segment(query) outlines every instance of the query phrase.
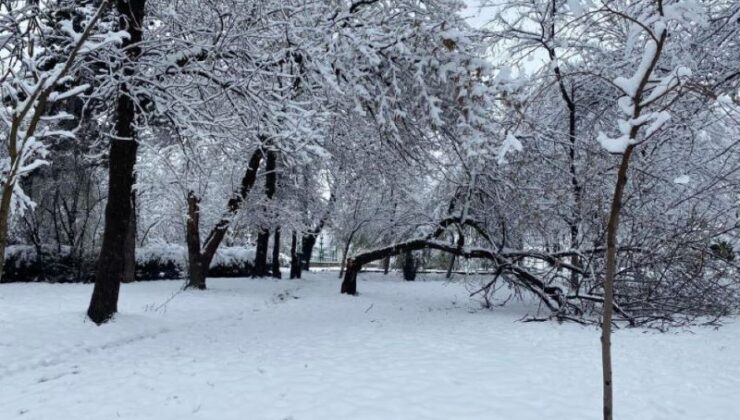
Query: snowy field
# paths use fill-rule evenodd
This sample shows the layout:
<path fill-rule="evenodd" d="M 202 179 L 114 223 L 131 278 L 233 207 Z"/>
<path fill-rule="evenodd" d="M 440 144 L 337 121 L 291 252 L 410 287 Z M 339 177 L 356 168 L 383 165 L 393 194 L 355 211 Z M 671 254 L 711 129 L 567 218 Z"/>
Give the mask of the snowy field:
<path fill-rule="evenodd" d="M 99 328 L 83 317 L 93 285 L 12 284 L 0 286 L 0 419 L 80 420 L 85 419 L 269 419 L 316 420 L 347 419 L 598 419 L 601 414 L 599 331 L 592 327 L 516 321 L 537 309 L 520 302 L 492 310 L 481 310 L 462 285 L 440 281 L 401 282 L 397 277 L 368 274 L 360 275 L 360 297 L 340 296 L 336 273 L 312 273 L 302 280 L 211 279 L 208 291 L 179 292 L 179 280 L 123 285 L 118 315 L 113 323 Z M 614 336 L 616 419 L 731 420 L 740 419 L 740 321 L 719 329 L 701 328 L 675 334 L 621 329 Z"/>

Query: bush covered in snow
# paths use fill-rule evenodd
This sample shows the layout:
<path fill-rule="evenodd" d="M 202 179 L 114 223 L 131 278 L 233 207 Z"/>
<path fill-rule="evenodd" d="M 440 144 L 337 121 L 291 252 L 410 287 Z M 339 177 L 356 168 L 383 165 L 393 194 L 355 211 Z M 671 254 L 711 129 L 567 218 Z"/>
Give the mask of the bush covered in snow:
<path fill-rule="evenodd" d="M 89 281 L 93 278 L 94 257 L 74 255 L 70 247 L 64 246 L 59 248 L 49 245 L 34 246 L 30 245 L 11 245 L 6 248 L 2 282 L 33 281 L 66 282 Z"/>
<path fill-rule="evenodd" d="M 136 280 L 177 279 L 183 278 L 186 271 L 187 263 L 187 252 L 184 246 L 176 244 L 161 243 L 157 243 L 141 247 L 136 250 L 136 272 L 135 276 Z"/>
<path fill-rule="evenodd" d="M 82 258 L 71 255 L 69 247 L 62 247 L 61 251 L 55 247 L 48 245 L 41 246 L 41 254 L 33 245 L 14 245 L 6 247 L 6 259 L 3 277 L 3 282 L 30 281 L 73 282 L 87 282 L 93 280 L 96 256 L 92 255 Z M 136 259 L 135 280 L 181 279 L 187 277 L 187 249 L 183 245 L 167 243 L 153 243 L 136 249 Z M 244 277 L 252 275 L 255 255 L 255 248 L 251 246 L 234 246 L 219 248 L 210 266 L 209 277 Z M 283 267 L 289 264 L 289 257 L 280 253 L 280 262 Z"/>
<path fill-rule="evenodd" d="M 256 251 L 254 247 L 237 246 L 231 247 L 221 247 L 216 253 L 210 265 L 209 272 L 209 276 L 214 277 L 239 277 L 250 276 L 253 272 L 253 263 Z"/>
<path fill-rule="evenodd" d="M 187 277 L 187 251 L 185 247 L 179 244 L 157 243 L 136 249 L 136 280 L 178 279 Z M 230 247 L 221 247 L 216 253 L 210 265 L 209 277 L 241 277 L 250 276 L 253 271 L 253 263 L 255 256 L 255 248 L 250 246 L 234 246 Z"/>

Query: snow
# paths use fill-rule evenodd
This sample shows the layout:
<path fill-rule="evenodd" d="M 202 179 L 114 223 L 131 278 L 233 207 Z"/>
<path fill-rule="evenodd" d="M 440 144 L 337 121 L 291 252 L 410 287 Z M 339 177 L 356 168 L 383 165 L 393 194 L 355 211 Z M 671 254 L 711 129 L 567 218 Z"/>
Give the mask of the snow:
<path fill-rule="evenodd" d="M 629 78 L 621 77 L 614 78 L 614 84 L 621 89 L 629 97 L 634 98 L 639 88 L 640 82 L 647 77 L 652 70 L 651 66 L 653 60 L 658 53 L 656 41 L 648 40 L 645 45 L 645 48 L 640 62 L 633 76 Z"/>
<path fill-rule="evenodd" d="M 689 183 L 691 179 L 689 175 L 685 175 L 685 174 L 675 178 L 673 181 L 675 184 L 684 185 L 690 184 Z"/>
<path fill-rule="evenodd" d="M 511 133 L 507 133 L 504 141 L 503 141 L 498 154 L 497 160 L 498 164 L 505 164 L 507 161 L 506 156 L 510 151 L 514 151 L 521 152 L 523 149 L 521 142 L 513 135 Z"/>
<path fill-rule="evenodd" d="M 615 154 L 620 154 L 624 153 L 626 149 L 631 143 L 630 137 L 626 134 L 616 138 L 611 138 L 606 135 L 603 132 L 599 132 L 597 139 L 599 143 L 607 152 Z"/>
<path fill-rule="evenodd" d="M 90 85 L 85 83 L 75 87 L 63 92 L 52 92 L 49 96 L 49 102 L 61 101 L 67 99 L 71 97 L 77 96 L 83 93 L 90 88 Z"/>
<path fill-rule="evenodd" d="M 537 308 L 521 301 L 490 311 L 481 309 L 462 284 L 439 281 L 402 282 L 395 276 L 360 274 L 359 297 L 340 296 L 336 273 L 310 273 L 305 280 L 210 279 L 208 291 L 179 291 L 182 281 L 155 281 L 122 285 L 120 312 L 113 323 L 98 328 L 83 317 L 92 286 L 83 284 L 0 284 L 0 419 L 295 419 L 592 419 L 601 417 L 599 329 L 571 324 L 517 322 Z M 737 419 L 740 390 L 740 323 L 732 323 L 718 330 L 706 328 L 670 333 L 618 330 L 613 337 L 616 419 Z"/>
<path fill-rule="evenodd" d="M 145 246 L 139 247 L 136 249 L 135 256 L 137 263 L 142 264 L 151 261 L 155 261 L 161 263 L 172 262 L 182 268 L 186 267 L 187 261 L 187 251 L 185 247 L 179 244 L 161 243 L 152 243 Z"/>
<path fill-rule="evenodd" d="M 645 137 L 649 137 L 657 131 L 661 129 L 666 122 L 670 120 L 671 116 L 670 112 L 664 111 L 659 112 L 650 114 L 650 118 L 654 120 L 647 129 L 645 133 Z"/>

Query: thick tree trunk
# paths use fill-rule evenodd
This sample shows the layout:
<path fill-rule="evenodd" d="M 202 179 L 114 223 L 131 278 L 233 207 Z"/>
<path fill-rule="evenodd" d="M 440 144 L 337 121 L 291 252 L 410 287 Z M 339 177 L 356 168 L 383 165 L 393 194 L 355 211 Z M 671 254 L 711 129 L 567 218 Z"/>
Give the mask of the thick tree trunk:
<path fill-rule="evenodd" d="M 616 257 L 617 253 L 619 221 L 625 187 L 627 183 L 627 173 L 630 159 L 634 146 L 628 146 L 622 157 L 610 210 L 607 228 L 606 275 L 604 283 L 604 295 L 602 325 L 602 359 L 603 381 L 603 415 L 605 420 L 611 420 L 613 415 L 613 392 L 611 350 L 611 335 L 614 299 L 614 282 L 616 270 Z"/>
<path fill-rule="evenodd" d="M 274 236 L 272 258 L 271 271 L 272 277 L 277 278 L 281 278 L 280 263 L 280 229 L 279 227 L 275 229 Z"/>
<path fill-rule="evenodd" d="M 132 201 L 132 208 L 126 241 L 125 241 L 123 250 L 124 254 L 125 262 L 123 277 L 123 282 L 128 283 L 133 282 L 135 278 L 136 261 L 135 257 L 136 239 L 136 223 L 137 219 L 136 212 L 136 208 L 135 193 L 132 193 L 131 199 Z"/>
<path fill-rule="evenodd" d="M 295 231 L 292 232 L 291 246 L 291 250 L 290 275 L 290 279 L 301 278 L 301 267 L 300 256 L 297 250 L 297 235 Z"/>
<path fill-rule="evenodd" d="M 390 256 L 385 258 L 382 261 L 384 275 L 387 275 L 389 271 L 390 267 Z"/>
<path fill-rule="evenodd" d="M 306 271 L 310 271 L 310 263 L 312 256 L 312 252 L 316 242 L 316 235 L 312 233 L 308 233 L 302 236 L 301 245 L 301 262 L 302 270 Z"/>
<path fill-rule="evenodd" d="M 254 276 L 262 277 L 267 275 L 267 262 L 269 235 L 269 230 L 265 229 L 261 229 L 259 233 L 257 238 L 255 258 L 254 265 Z"/>
<path fill-rule="evenodd" d="M 409 250 L 404 253 L 403 276 L 406 281 L 414 281 L 416 277 L 417 271 L 418 265 L 417 267 L 416 259 L 412 251 Z"/>
<path fill-rule="evenodd" d="M 357 276 L 363 265 L 353 258 L 352 258 L 347 261 L 346 273 L 345 271 L 344 279 L 341 285 L 341 294 L 357 295 L 357 291 L 356 282 Z"/>
<path fill-rule="evenodd" d="M 125 82 L 121 87 L 116 106 L 115 117 L 115 137 L 112 141 L 109 156 L 109 178 L 108 199 L 105 212 L 105 223 L 100 255 L 98 260 L 94 288 L 87 314 L 94 323 L 101 324 L 109 320 L 116 313 L 120 285 L 124 278 L 126 261 L 124 249 L 131 223 L 132 204 L 131 199 L 134 181 L 134 167 L 136 160 L 137 143 L 135 134 L 136 106 L 129 92 L 131 87 Z M 123 74 L 130 77 L 135 73 L 133 68 L 141 53 L 140 43 L 143 35 L 143 21 L 145 13 L 145 0 L 118 0 L 116 4 L 119 15 L 119 28 L 128 32 L 129 37 L 123 41 L 122 48 L 126 53 L 128 62 Z"/>
<path fill-rule="evenodd" d="M 188 192 L 188 217 L 186 225 L 186 239 L 188 251 L 188 281 L 186 287 L 200 289 L 202 290 L 206 288 L 206 276 L 208 268 L 208 264 L 204 265 L 204 260 L 201 251 L 201 245 L 199 231 L 199 200 L 193 191 Z"/>

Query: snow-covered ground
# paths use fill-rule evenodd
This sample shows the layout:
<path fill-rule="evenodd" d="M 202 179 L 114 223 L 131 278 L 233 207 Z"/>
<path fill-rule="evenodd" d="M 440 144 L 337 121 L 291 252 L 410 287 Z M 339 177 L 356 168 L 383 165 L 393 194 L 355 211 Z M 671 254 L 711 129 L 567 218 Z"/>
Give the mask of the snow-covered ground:
<path fill-rule="evenodd" d="M 114 322 L 99 328 L 83 317 L 92 285 L 12 284 L 0 286 L 0 419 L 62 420 L 101 419 L 277 419 L 504 419 L 598 419 L 601 404 L 599 330 L 570 324 L 516 322 L 535 307 L 515 302 L 504 308 L 481 311 L 462 285 L 440 281 L 405 282 L 377 274 L 361 274 L 358 297 L 339 296 L 336 273 L 313 274 L 302 280 L 210 279 L 209 290 L 179 292 L 180 281 L 163 281 L 123 285 L 119 313 Z M 616 419 L 633 420 L 649 419 L 734 420 L 740 418 L 740 322 L 734 322 L 720 329 L 700 328 L 689 332 L 667 333 L 621 330 L 614 337 Z"/>

